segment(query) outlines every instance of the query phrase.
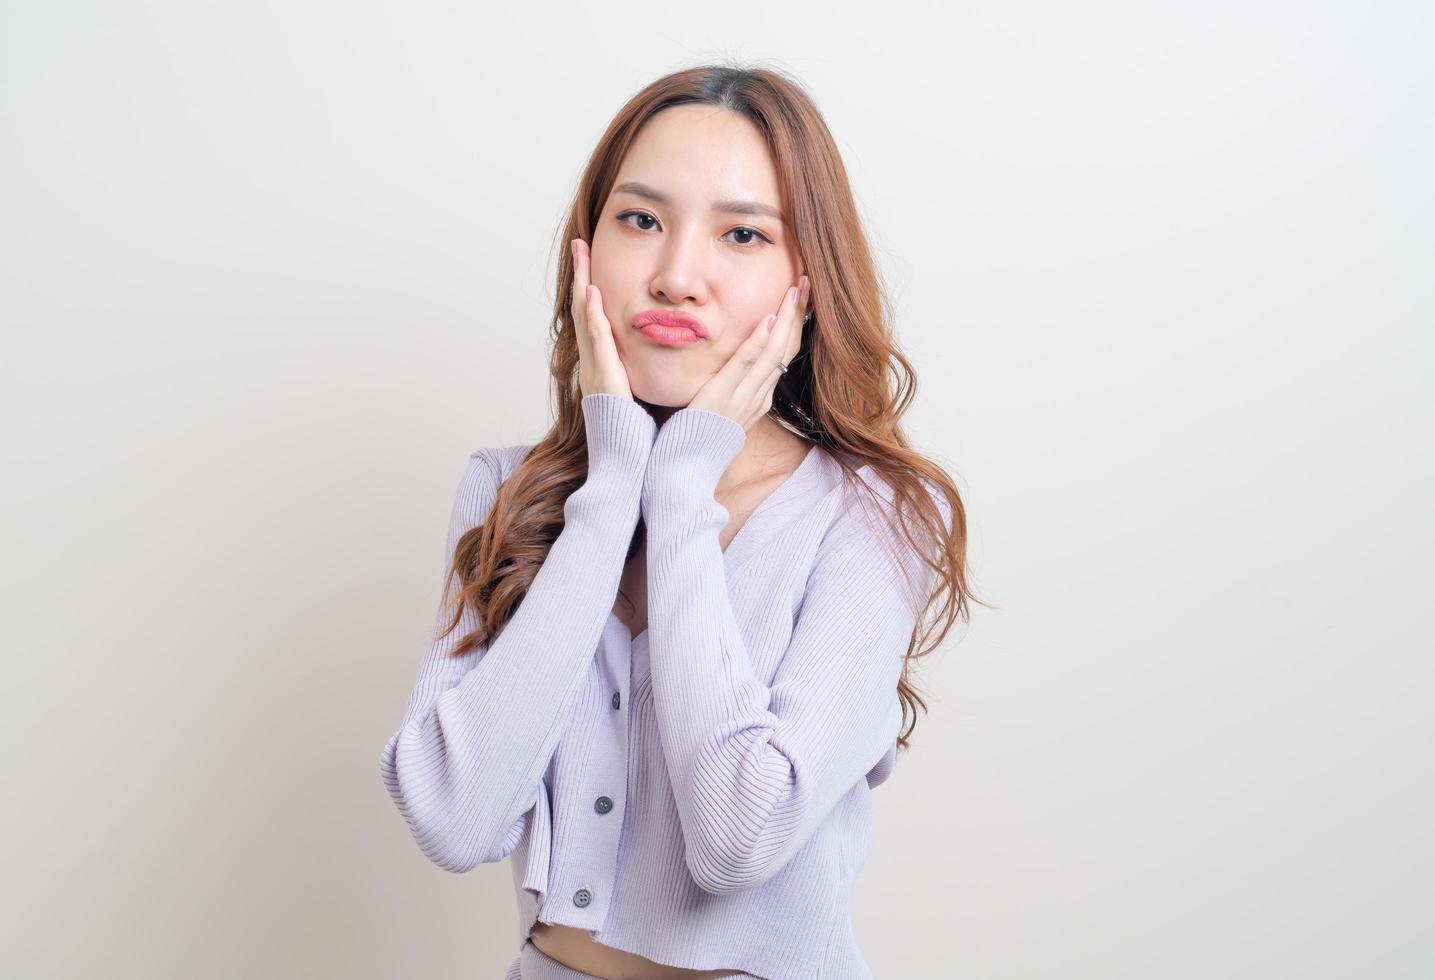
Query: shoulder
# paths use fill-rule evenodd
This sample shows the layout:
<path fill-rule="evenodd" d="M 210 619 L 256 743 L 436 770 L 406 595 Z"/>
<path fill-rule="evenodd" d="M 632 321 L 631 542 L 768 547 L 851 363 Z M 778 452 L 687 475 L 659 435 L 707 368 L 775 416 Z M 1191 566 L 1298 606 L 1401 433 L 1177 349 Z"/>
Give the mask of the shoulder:
<path fill-rule="evenodd" d="M 487 471 L 491 478 L 495 480 L 495 487 L 509 477 L 518 467 L 533 449 L 535 444 L 524 443 L 499 446 L 481 447 L 470 453 L 469 470 L 477 468 Z"/>
<path fill-rule="evenodd" d="M 938 543 L 928 539 L 910 501 L 899 501 L 896 489 L 880 470 L 870 464 L 853 465 L 850 470 L 831 458 L 824 464 L 824 485 L 825 521 L 816 561 L 831 574 L 871 578 L 885 570 L 895 582 L 904 580 L 917 597 L 929 573 L 920 551 L 934 551 Z M 931 481 L 923 478 L 920 483 L 932 499 L 949 531 L 952 524 L 952 509 L 944 493 Z"/>
<path fill-rule="evenodd" d="M 879 468 L 869 463 L 858 464 L 847 456 L 845 466 L 835 455 L 823 451 L 819 492 L 830 503 L 828 534 L 841 534 L 860 530 L 877 537 L 888 536 L 899 527 L 903 514 L 911 519 L 911 503 L 899 501 L 896 489 Z M 924 478 L 921 484 L 938 508 L 948 528 L 951 524 L 951 507 L 946 497 L 932 481 Z"/>
<path fill-rule="evenodd" d="M 533 448 L 532 444 L 481 447 L 471 452 L 457 488 L 452 506 L 449 537 L 451 543 L 465 532 L 485 522 L 492 510 L 500 486 L 518 467 Z"/>
<path fill-rule="evenodd" d="M 906 513 L 910 514 L 911 503 L 899 504 L 896 490 L 890 481 L 876 468 L 869 464 L 864 464 L 856 469 L 856 477 L 871 490 L 871 494 L 862 496 L 875 499 L 883 527 L 890 529 L 896 526 L 900 519 L 899 507 Z M 952 523 L 952 509 L 947 497 L 933 481 L 924 477 L 919 480 L 921 487 L 933 501 L 949 531 Z M 847 511 L 850 507 L 844 506 L 843 511 Z"/>

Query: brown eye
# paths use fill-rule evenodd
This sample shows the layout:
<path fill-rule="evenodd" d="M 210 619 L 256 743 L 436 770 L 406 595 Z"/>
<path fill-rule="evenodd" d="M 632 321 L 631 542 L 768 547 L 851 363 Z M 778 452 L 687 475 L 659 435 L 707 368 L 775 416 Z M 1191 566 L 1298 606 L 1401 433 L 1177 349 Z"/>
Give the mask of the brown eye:
<path fill-rule="evenodd" d="M 739 241 L 733 243 L 747 249 L 754 249 L 764 247 L 774 243 L 759 231 L 748 226 L 740 226 L 731 230 L 728 234 L 732 235 L 739 234 L 745 234 L 754 236 L 764 244 L 760 244 L 752 241 Z"/>
<path fill-rule="evenodd" d="M 652 215 L 639 211 L 625 211 L 615 216 L 619 222 L 632 227 L 626 220 L 629 217 L 636 217 L 656 222 Z M 650 226 L 643 226 L 637 230 L 650 230 Z"/>

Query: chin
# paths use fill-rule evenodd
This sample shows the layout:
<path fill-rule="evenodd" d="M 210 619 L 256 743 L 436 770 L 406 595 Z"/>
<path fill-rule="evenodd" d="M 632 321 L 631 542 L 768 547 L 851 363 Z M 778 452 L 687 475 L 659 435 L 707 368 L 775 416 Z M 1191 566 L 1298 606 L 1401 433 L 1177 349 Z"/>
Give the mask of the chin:
<path fill-rule="evenodd" d="M 656 408 L 678 409 L 689 405 L 698 388 L 685 385 L 681 386 L 671 384 L 657 385 L 630 378 L 630 388 L 635 400 Z"/>
<path fill-rule="evenodd" d="M 651 397 L 635 389 L 634 394 L 635 400 L 647 406 L 655 408 L 678 409 L 686 406 L 690 400 L 678 397 Z"/>

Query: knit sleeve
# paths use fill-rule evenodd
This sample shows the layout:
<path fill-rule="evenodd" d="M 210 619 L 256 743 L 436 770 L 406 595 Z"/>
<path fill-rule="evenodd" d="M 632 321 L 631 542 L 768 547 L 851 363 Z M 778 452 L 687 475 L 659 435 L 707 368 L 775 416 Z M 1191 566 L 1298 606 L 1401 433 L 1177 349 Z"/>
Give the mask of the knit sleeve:
<path fill-rule="evenodd" d="M 384 744 L 380 768 L 384 784 L 425 855 L 443 869 L 459 873 L 503 858 L 519 843 L 542 786 L 542 776 L 558 744 L 613 605 L 639 511 L 642 481 L 656 426 L 646 411 L 631 398 L 598 392 L 582 398 L 588 453 L 587 480 L 564 501 L 564 524 L 521 602 L 498 635 L 458 659 L 450 653 L 478 621 L 467 607 L 456 631 L 430 641 L 400 727 Z M 458 488 L 449 527 L 446 554 L 450 561 L 462 534 L 488 518 L 500 481 L 489 452 L 475 452 Z"/>
<path fill-rule="evenodd" d="M 717 481 L 745 442 L 744 427 L 721 413 L 685 408 L 669 418 L 656 437 L 644 486 L 643 514 L 648 530 L 648 622 L 654 707 L 684 839 L 686 864 L 695 882 L 707 892 L 722 893 L 755 887 L 770 879 L 808 841 L 839 800 L 892 750 L 902 721 L 897 686 L 917 616 L 924 565 L 893 528 L 890 535 L 858 509 L 844 510 L 822 541 L 788 644 L 769 687 L 756 677 L 730 605 L 719 536 L 730 515 L 713 497 Z"/>

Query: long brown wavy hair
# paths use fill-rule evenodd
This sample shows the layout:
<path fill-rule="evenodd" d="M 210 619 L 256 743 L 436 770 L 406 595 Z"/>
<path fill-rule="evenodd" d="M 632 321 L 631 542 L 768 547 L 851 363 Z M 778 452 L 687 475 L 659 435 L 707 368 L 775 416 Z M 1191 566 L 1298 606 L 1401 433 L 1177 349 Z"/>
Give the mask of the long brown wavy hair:
<path fill-rule="evenodd" d="M 581 237 L 589 243 L 623 159 L 646 121 L 666 107 L 703 103 L 741 113 L 763 133 L 786 195 L 785 210 L 810 282 L 812 319 L 805 327 L 802 349 L 774 390 L 771 416 L 833 455 L 848 481 L 866 464 L 890 487 L 903 537 L 931 572 L 932 589 L 920 609 L 898 686 L 905 724 L 897 745 L 907 749 L 919 709 L 927 706 L 909 678 L 913 663 L 939 646 L 958 618 L 970 619 L 970 601 L 988 606 L 969 591 L 965 554 L 967 538 L 964 510 L 957 488 L 941 467 L 911 449 L 900 421 L 916 391 L 916 373 L 893 339 L 891 306 L 874 264 L 837 146 L 815 104 L 796 81 L 777 68 L 728 65 L 695 66 L 659 78 L 634 95 L 617 114 L 593 150 L 570 205 L 562 243 Z M 493 637 L 515 612 L 562 527 L 564 502 L 587 478 L 587 450 L 578 380 L 579 349 L 569 304 L 574 272 L 570 249 L 563 247 L 553 307 L 550 379 L 557 421 L 503 484 L 487 520 L 460 536 L 446 582 L 445 601 L 453 604 L 453 616 L 441 637 L 457 628 L 467 603 L 480 623 L 451 653 L 460 656 Z M 643 535 L 641 521 L 627 555 L 634 555 Z M 953 516 L 949 527 L 939 508 L 938 493 Z M 912 514 L 921 530 L 919 543 L 912 534 Z"/>

